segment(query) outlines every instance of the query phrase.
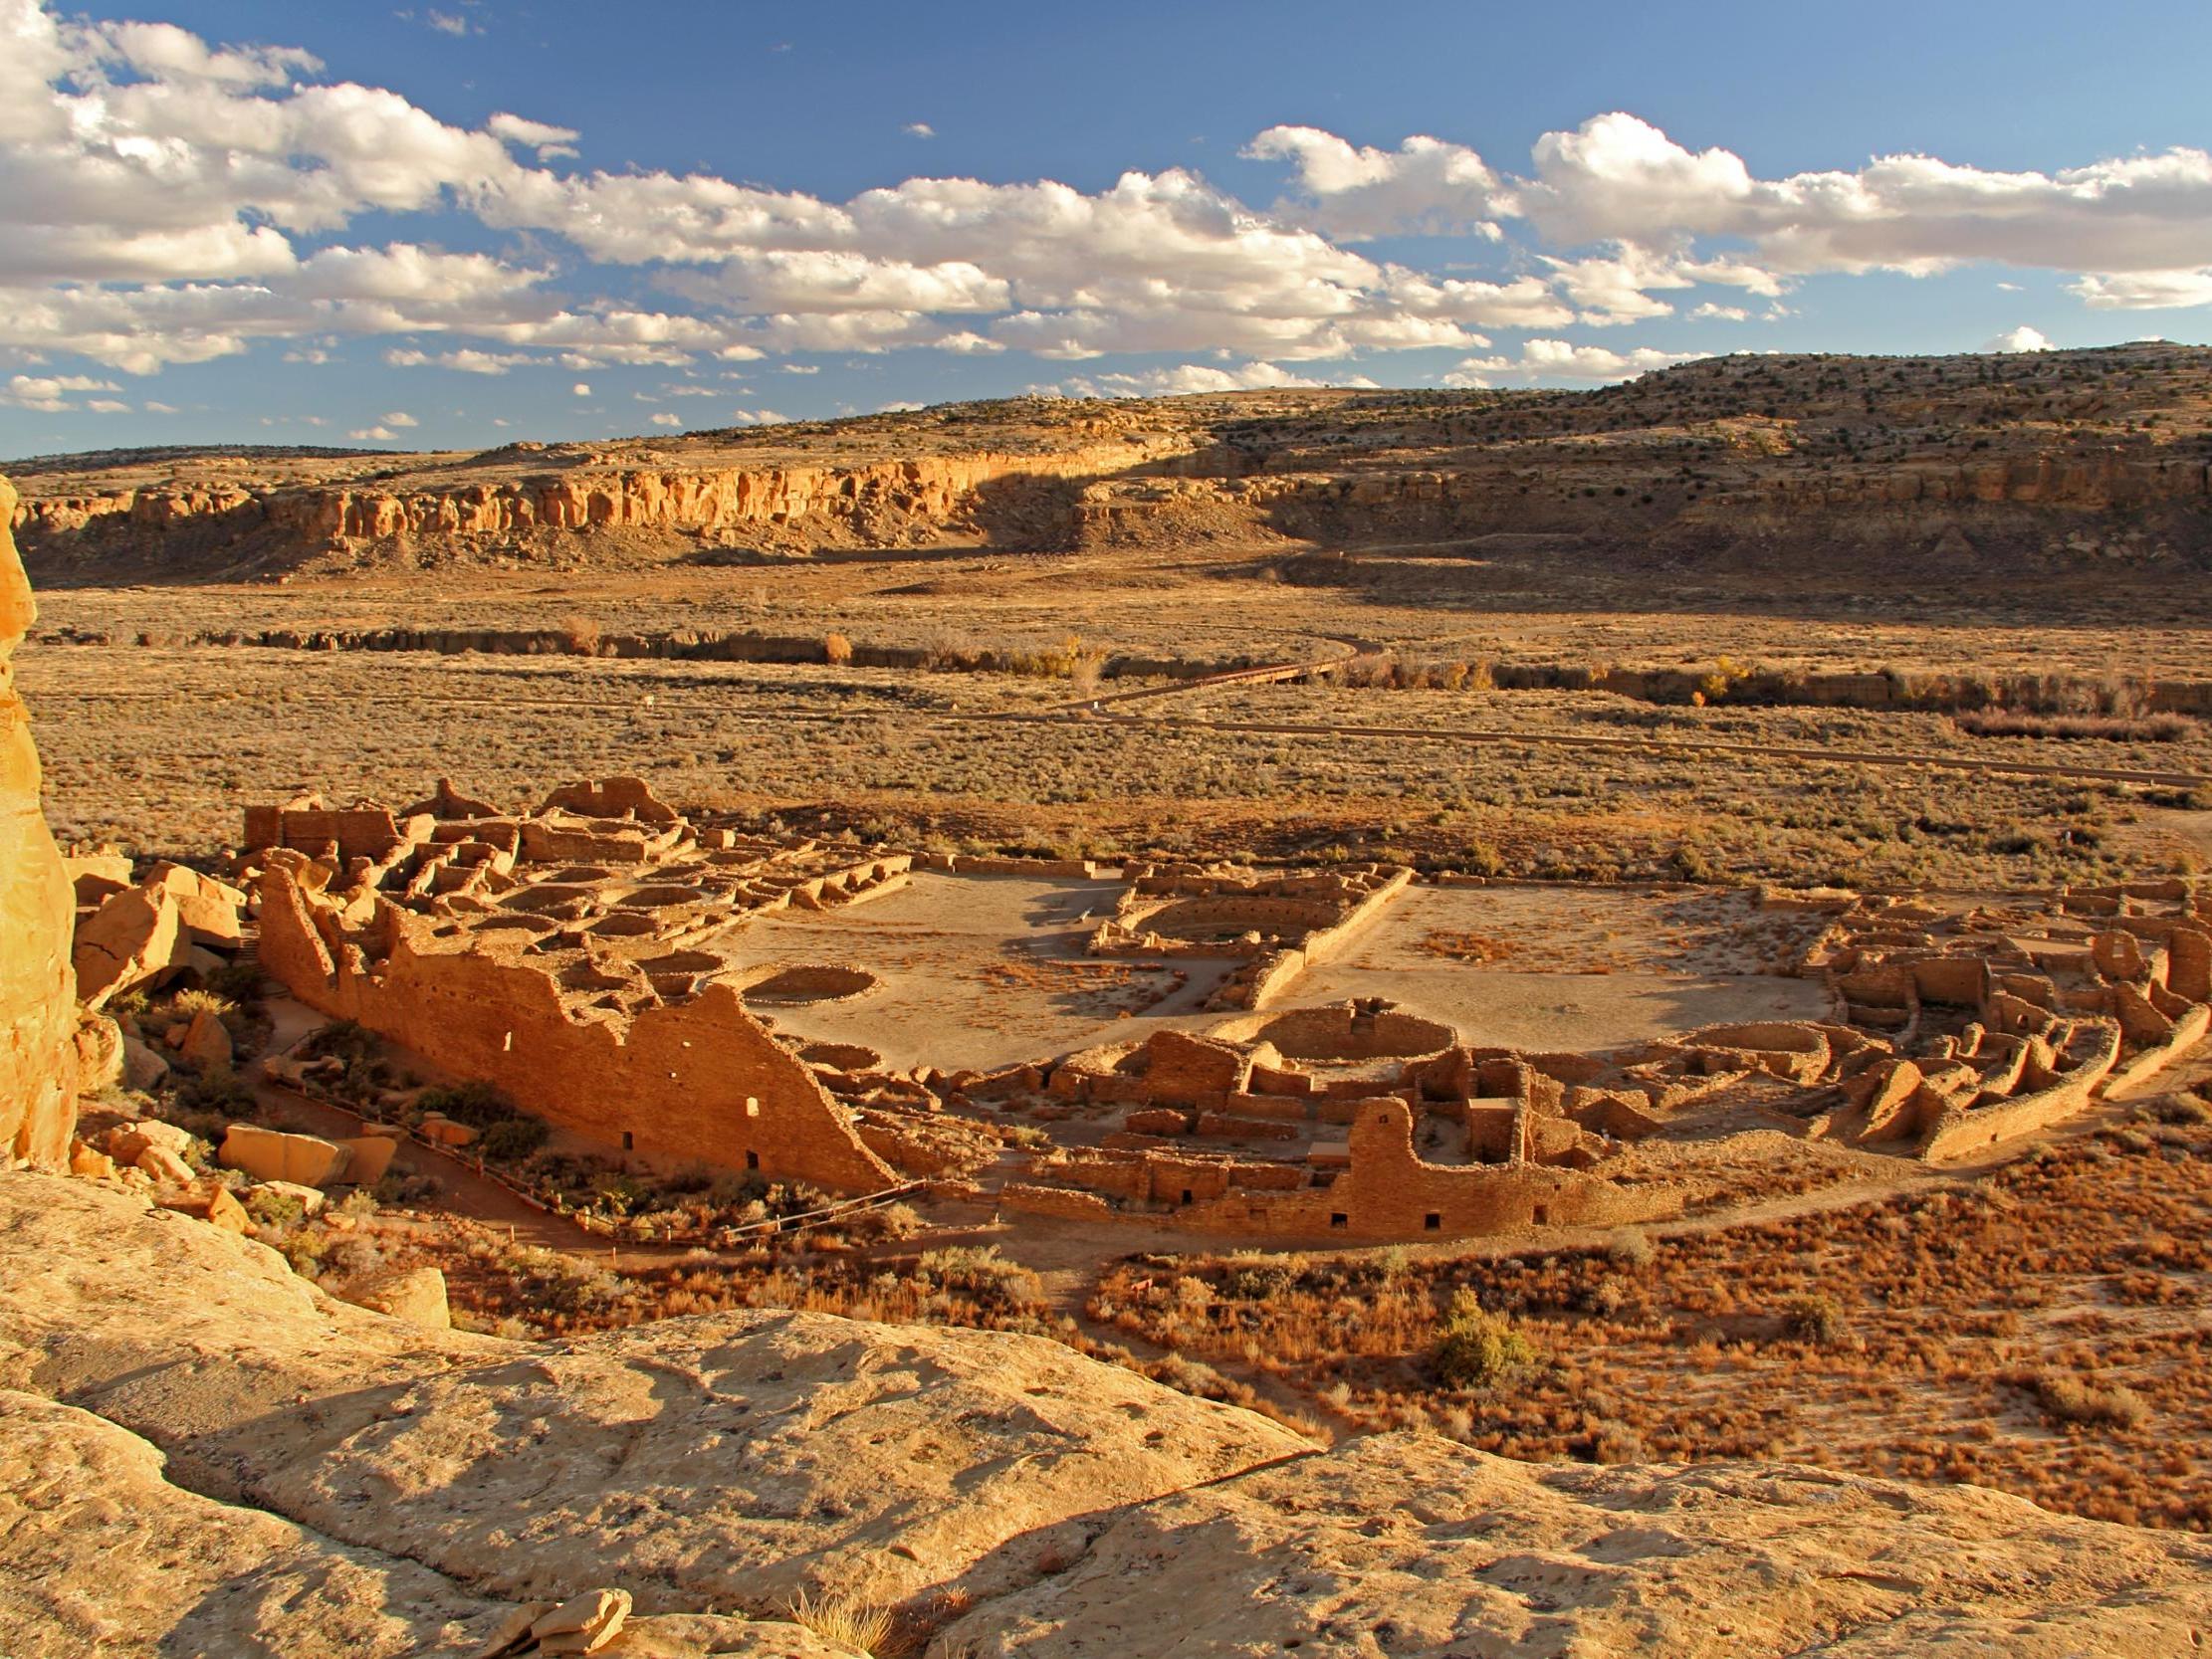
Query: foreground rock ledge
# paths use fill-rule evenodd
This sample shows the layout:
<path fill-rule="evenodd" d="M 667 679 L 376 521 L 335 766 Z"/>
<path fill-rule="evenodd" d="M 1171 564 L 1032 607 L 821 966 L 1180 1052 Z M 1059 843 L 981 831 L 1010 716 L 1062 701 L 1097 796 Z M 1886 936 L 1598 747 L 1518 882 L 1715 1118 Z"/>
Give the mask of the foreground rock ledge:
<path fill-rule="evenodd" d="M 1313 1654 L 1920 1654 L 2170 1656 L 2212 1624 L 2212 1543 L 2065 1518 L 1980 1489 L 1917 1487 L 1787 1465 L 1524 1466 L 1422 1435 L 1374 1436 L 1323 1454 L 1252 1414 L 1188 1398 L 1040 1340 L 774 1313 L 704 1316 L 553 1345 L 427 1331 L 325 1298 L 264 1248 L 86 1180 L 0 1175 L 0 1652 L 57 1653 L 54 1619 L 107 1632 L 105 1652 L 440 1652 L 533 1602 L 622 1586 L 640 1615 L 614 1652 L 838 1652 L 783 1626 L 701 1618 L 710 1605 L 768 1612 L 797 1589 L 886 1600 L 972 1597 L 951 1649 L 998 1656 Z"/>

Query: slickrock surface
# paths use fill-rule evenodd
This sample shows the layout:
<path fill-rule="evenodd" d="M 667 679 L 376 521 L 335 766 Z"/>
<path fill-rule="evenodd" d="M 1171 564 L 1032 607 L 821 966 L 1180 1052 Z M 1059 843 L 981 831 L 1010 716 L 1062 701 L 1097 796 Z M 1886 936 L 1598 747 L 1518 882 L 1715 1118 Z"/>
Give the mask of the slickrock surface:
<path fill-rule="evenodd" d="M 1922 1488 L 1791 1465 L 1623 1466 L 1529 1465 L 1489 1456 L 1435 1437 L 1396 1434 L 1357 1440 L 1328 1455 L 1153 1503 L 1106 1520 L 1081 1562 L 1032 1589 L 984 1606 L 948 1634 L 980 1656 L 1204 1655 L 1302 1652 L 1443 1659 L 1448 1655 L 1875 1655 L 1971 1654 L 2027 1659 L 2191 1653 L 2212 1614 L 2212 1548 L 2205 1541 L 2056 1517 L 2022 1500 L 1974 1488 Z"/>
<path fill-rule="evenodd" d="M 0 478 L 0 933 L 8 942 L 0 954 L 0 1158 L 23 1157 L 53 1168 L 65 1161 L 76 1110 L 75 991 L 70 955 L 75 913 L 73 891 L 41 809 L 39 760 L 24 704 L 15 691 L 10 657 L 38 612 L 7 526 L 17 502 L 14 487 Z"/>
<path fill-rule="evenodd" d="M 478 1633 L 517 1613 L 470 1597 L 550 1603 L 604 1587 L 630 1590 L 638 1611 L 609 1653 L 733 1652 L 814 1659 L 841 1651 L 784 1623 L 743 1624 L 707 1609 L 771 1611 L 797 1588 L 927 1605 L 939 1590 L 973 1598 L 950 1649 L 985 1656 L 1313 1654 L 1956 1654 L 2157 1656 L 2189 1653 L 2212 1617 L 2212 1546 L 2202 1539 L 2069 1520 L 1978 1489 L 1915 1487 L 1785 1465 L 1524 1466 L 1425 1436 L 1374 1436 L 1319 1455 L 1261 1418 L 1187 1398 L 1037 1340 L 766 1312 L 679 1320 L 562 1345 L 525 1345 L 420 1329 L 341 1305 L 291 1278 L 273 1252 L 81 1179 L 0 1175 L 0 1383 L 96 1410 L 108 1421 L 17 1393 L 0 1408 L 0 1652 L 72 1652 L 41 1634 L 60 1616 L 110 1629 L 114 1652 L 400 1652 L 454 1623 Z M 229 1486 L 263 1515 L 192 1496 Z M 100 1568 L 110 1543 L 134 1563 L 129 1575 Z"/>
<path fill-rule="evenodd" d="M 81 1403 L 157 1441 L 199 1486 L 256 1502 L 348 1541 L 370 1539 L 505 1596 L 552 1599 L 617 1575 L 647 1613 L 736 1601 L 765 1610 L 802 1587 L 892 1599 L 965 1575 L 980 1592 L 1026 1580 L 1058 1523 L 1310 1450 L 1307 1443 L 1254 1414 L 1194 1399 L 1036 1338 L 869 1324 L 807 1314 L 738 1313 L 671 1322 L 549 1348 L 425 1330 L 338 1304 L 293 1277 L 277 1254 L 85 1181 L 0 1179 L 0 1380 Z"/>

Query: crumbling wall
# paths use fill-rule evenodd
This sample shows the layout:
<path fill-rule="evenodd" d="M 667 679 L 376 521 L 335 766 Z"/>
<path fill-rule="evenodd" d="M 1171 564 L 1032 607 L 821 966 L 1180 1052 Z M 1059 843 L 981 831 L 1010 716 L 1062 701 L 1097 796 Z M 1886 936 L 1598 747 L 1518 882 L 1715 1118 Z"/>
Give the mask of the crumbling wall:
<path fill-rule="evenodd" d="M 843 1190 L 876 1191 L 898 1178 L 860 1140 L 850 1120 L 801 1061 L 781 1047 L 745 1011 L 734 987 L 714 982 L 690 1000 L 626 1016 L 571 1018 L 553 979 L 536 967 L 476 948 L 439 950 L 425 924 L 386 903 L 376 925 L 389 941 L 380 956 L 346 936 L 280 866 L 263 874 L 261 961 L 301 1000 L 334 1017 L 353 1019 L 444 1068 L 494 1085 L 526 1111 L 609 1144 L 688 1157 Z"/>
<path fill-rule="evenodd" d="M 0 479 L 0 1157 L 23 1158 L 50 1168 L 64 1165 L 76 1118 L 77 1085 L 75 980 L 71 962 L 75 895 L 40 806 L 41 770 L 26 708 L 14 689 L 11 654 L 37 616 L 35 602 L 7 528 L 17 501 L 13 486 Z"/>

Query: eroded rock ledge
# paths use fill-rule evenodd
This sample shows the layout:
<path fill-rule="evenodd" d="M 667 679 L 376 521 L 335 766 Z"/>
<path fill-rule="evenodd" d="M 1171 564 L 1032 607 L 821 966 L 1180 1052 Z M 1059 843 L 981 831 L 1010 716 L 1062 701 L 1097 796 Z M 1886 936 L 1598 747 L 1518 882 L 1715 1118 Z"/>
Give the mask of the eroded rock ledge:
<path fill-rule="evenodd" d="M 837 1653 L 782 1624 L 738 1625 L 719 1612 L 771 1613 L 793 1591 L 847 1593 L 930 1613 L 951 1651 L 997 1655 L 1343 1653 L 1588 1652 L 1899 1655 L 1941 1648 L 2030 1656 L 2185 1653 L 2212 1613 L 2212 1548 L 2204 1540 L 2073 1520 L 1976 1488 L 1921 1488 L 1787 1465 L 1524 1466 L 1422 1435 L 1375 1436 L 1323 1453 L 1252 1414 L 1188 1398 L 1036 1339 L 765 1312 L 689 1318 L 554 1346 L 422 1331 L 333 1302 L 292 1275 L 273 1252 L 86 1180 L 0 1175 L 0 1460 L 10 1472 L 0 1550 L 0 1646 L 28 1653 L 72 1651 L 46 1634 L 58 1607 L 119 1654 L 170 1651 L 174 1643 L 238 1653 L 460 1651 L 519 1601 L 547 1601 L 614 1582 L 635 1594 L 639 1633 L 608 1652 Z M 115 1574 L 79 1538 L 138 1549 L 133 1573 Z M 231 1557 L 250 1548 L 260 1565 L 217 1592 Z M 112 1502 L 84 1512 L 88 1486 Z"/>

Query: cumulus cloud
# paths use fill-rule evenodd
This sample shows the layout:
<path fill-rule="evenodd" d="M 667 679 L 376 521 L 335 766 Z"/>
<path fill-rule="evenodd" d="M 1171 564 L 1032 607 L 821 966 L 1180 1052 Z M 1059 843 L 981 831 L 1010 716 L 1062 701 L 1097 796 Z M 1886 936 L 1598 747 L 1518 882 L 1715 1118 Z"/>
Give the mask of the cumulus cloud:
<path fill-rule="evenodd" d="M 1293 195 L 1277 205 L 1280 215 L 1338 238 L 1353 241 L 1400 234 L 1500 236 L 1497 215 L 1515 212 L 1512 194 L 1495 172 L 1473 150 L 1427 136 L 1408 136 L 1395 151 L 1356 146 L 1333 133 L 1307 126 L 1279 125 L 1263 130 L 1240 152 L 1245 158 L 1288 161 L 1294 167 Z"/>
<path fill-rule="evenodd" d="M 1130 171 L 1096 191 L 1045 180 L 911 177 L 840 201 L 694 172 L 549 166 L 577 154 L 577 129 L 506 109 L 473 126 L 449 121 L 392 91 L 332 78 L 312 54 L 282 46 L 218 46 L 171 24 L 66 22 L 42 0 L 0 0 L 0 349 L 18 363 L 65 354 L 135 374 L 237 354 L 277 339 L 303 364 L 327 359 L 337 340 L 385 335 L 388 362 L 488 374 L 545 361 L 574 370 L 924 349 L 1085 363 L 1124 352 L 1285 366 L 1425 349 L 1465 354 L 1464 375 L 1635 373 L 1648 353 L 1584 346 L 1540 362 L 1562 329 L 1632 325 L 1683 313 L 1696 322 L 1738 321 L 1812 275 L 1880 270 L 1927 275 L 1972 262 L 2057 272 L 2091 311 L 2159 310 L 2212 305 L 2212 153 L 2185 147 L 2044 171 L 1991 171 L 1920 155 L 1881 155 L 1854 168 L 1763 177 L 1726 147 L 1688 148 L 1646 119 L 1619 110 L 1534 138 L 1524 161 L 1499 161 L 1438 135 L 1365 146 L 1313 125 L 1268 126 L 1241 153 L 1283 170 L 1273 204 L 1255 208 L 1191 170 Z M 466 220 L 460 241 L 511 233 L 528 253 L 462 252 L 369 236 L 392 213 Z M 1429 269 L 1361 251 L 1383 237 L 1451 239 L 1451 256 Z M 1491 335 L 1510 330 L 1540 337 L 1495 352 Z M 470 25 L 468 13 L 425 12 L 418 21 Z"/>
<path fill-rule="evenodd" d="M 112 391 L 120 389 L 112 382 L 84 376 L 29 376 L 18 374 L 10 379 L 0 397 L 0 401 L 13 406 L 50 413 L 73 411 L 78 406 L 68 400 L 70 395 L 98 391 Z"/>
<path fill-rule="evenodd" d="M 683 423 L 680 417 L 672 413 L 666 412 L 657 412 L 650 416 L 650 423 L 656 426 L 674 428 L 681 427 Z"/>
<path fill-rule="evenodd" d="M 515 366 L 535 363 L 544 360 L 527 353 L 489 353 L 472 348 L 461 348 L 438 353 L 429 353 L 416 348 L 387 348 L 383 359 L 394 367 L 433 366 L 490 376 L 505 375 Z"/>
<path fill-rule="evenodd" d="M 1444 385 L 1472 388 L 1491 386 L 1497 376 L 1528 381 L 1552 379 L 1611 382 L 1709 355 L 1701 352 L 1668 352 L 1645 346 L 1623 351 L 1551 338 L 1525 340 L 1517 359 L 1504 356 L 1470 357 L 1441 378 Z"/>
<path fill-rule="evenodd" d="M 764 408 L 754 409 L 739 408 L 731 412 L 730 425 L 744 427 L 773 425 L 786 423 L 787 417 L 775 411 Z"/>
<path fill-rule="evenodd" d="M 2008 353 L 2015 352 L 2034 352 L 2052 349 L 2052 342 L 2040 330 L 2028 325 L 2020 325 L 1984 343 L 1981 349 L 1986 352 Z"/>
<path fill-rule="evenodd" d="M 1130 397 L 1216 393 L 1255 389 L 1342 387 L 1374 388 L 1375 381 L 1359 376 L 1324 379 L 1305 376 L 1270 362 L 1254 361 L 1227 368 L 1192 363 L 1131 373 L 1117 372 L 1068 379 L 1054 386 L 1034 388 L 1043 393 L 1069 396 Z"/>
<path fill-rule="evenodd" d="M 926 139 L 936 137 L 936 131 L 929 122 L 916 121 L 905 124 L 901 129 L 908 135 Z"/>
<path fill-rule="evenodd" d="M 380 424 L 389 427 L 401 428 L 418 426 L 420 422 L 413 415 L 404 411 L 395 411 L 380 416 Z"/>

